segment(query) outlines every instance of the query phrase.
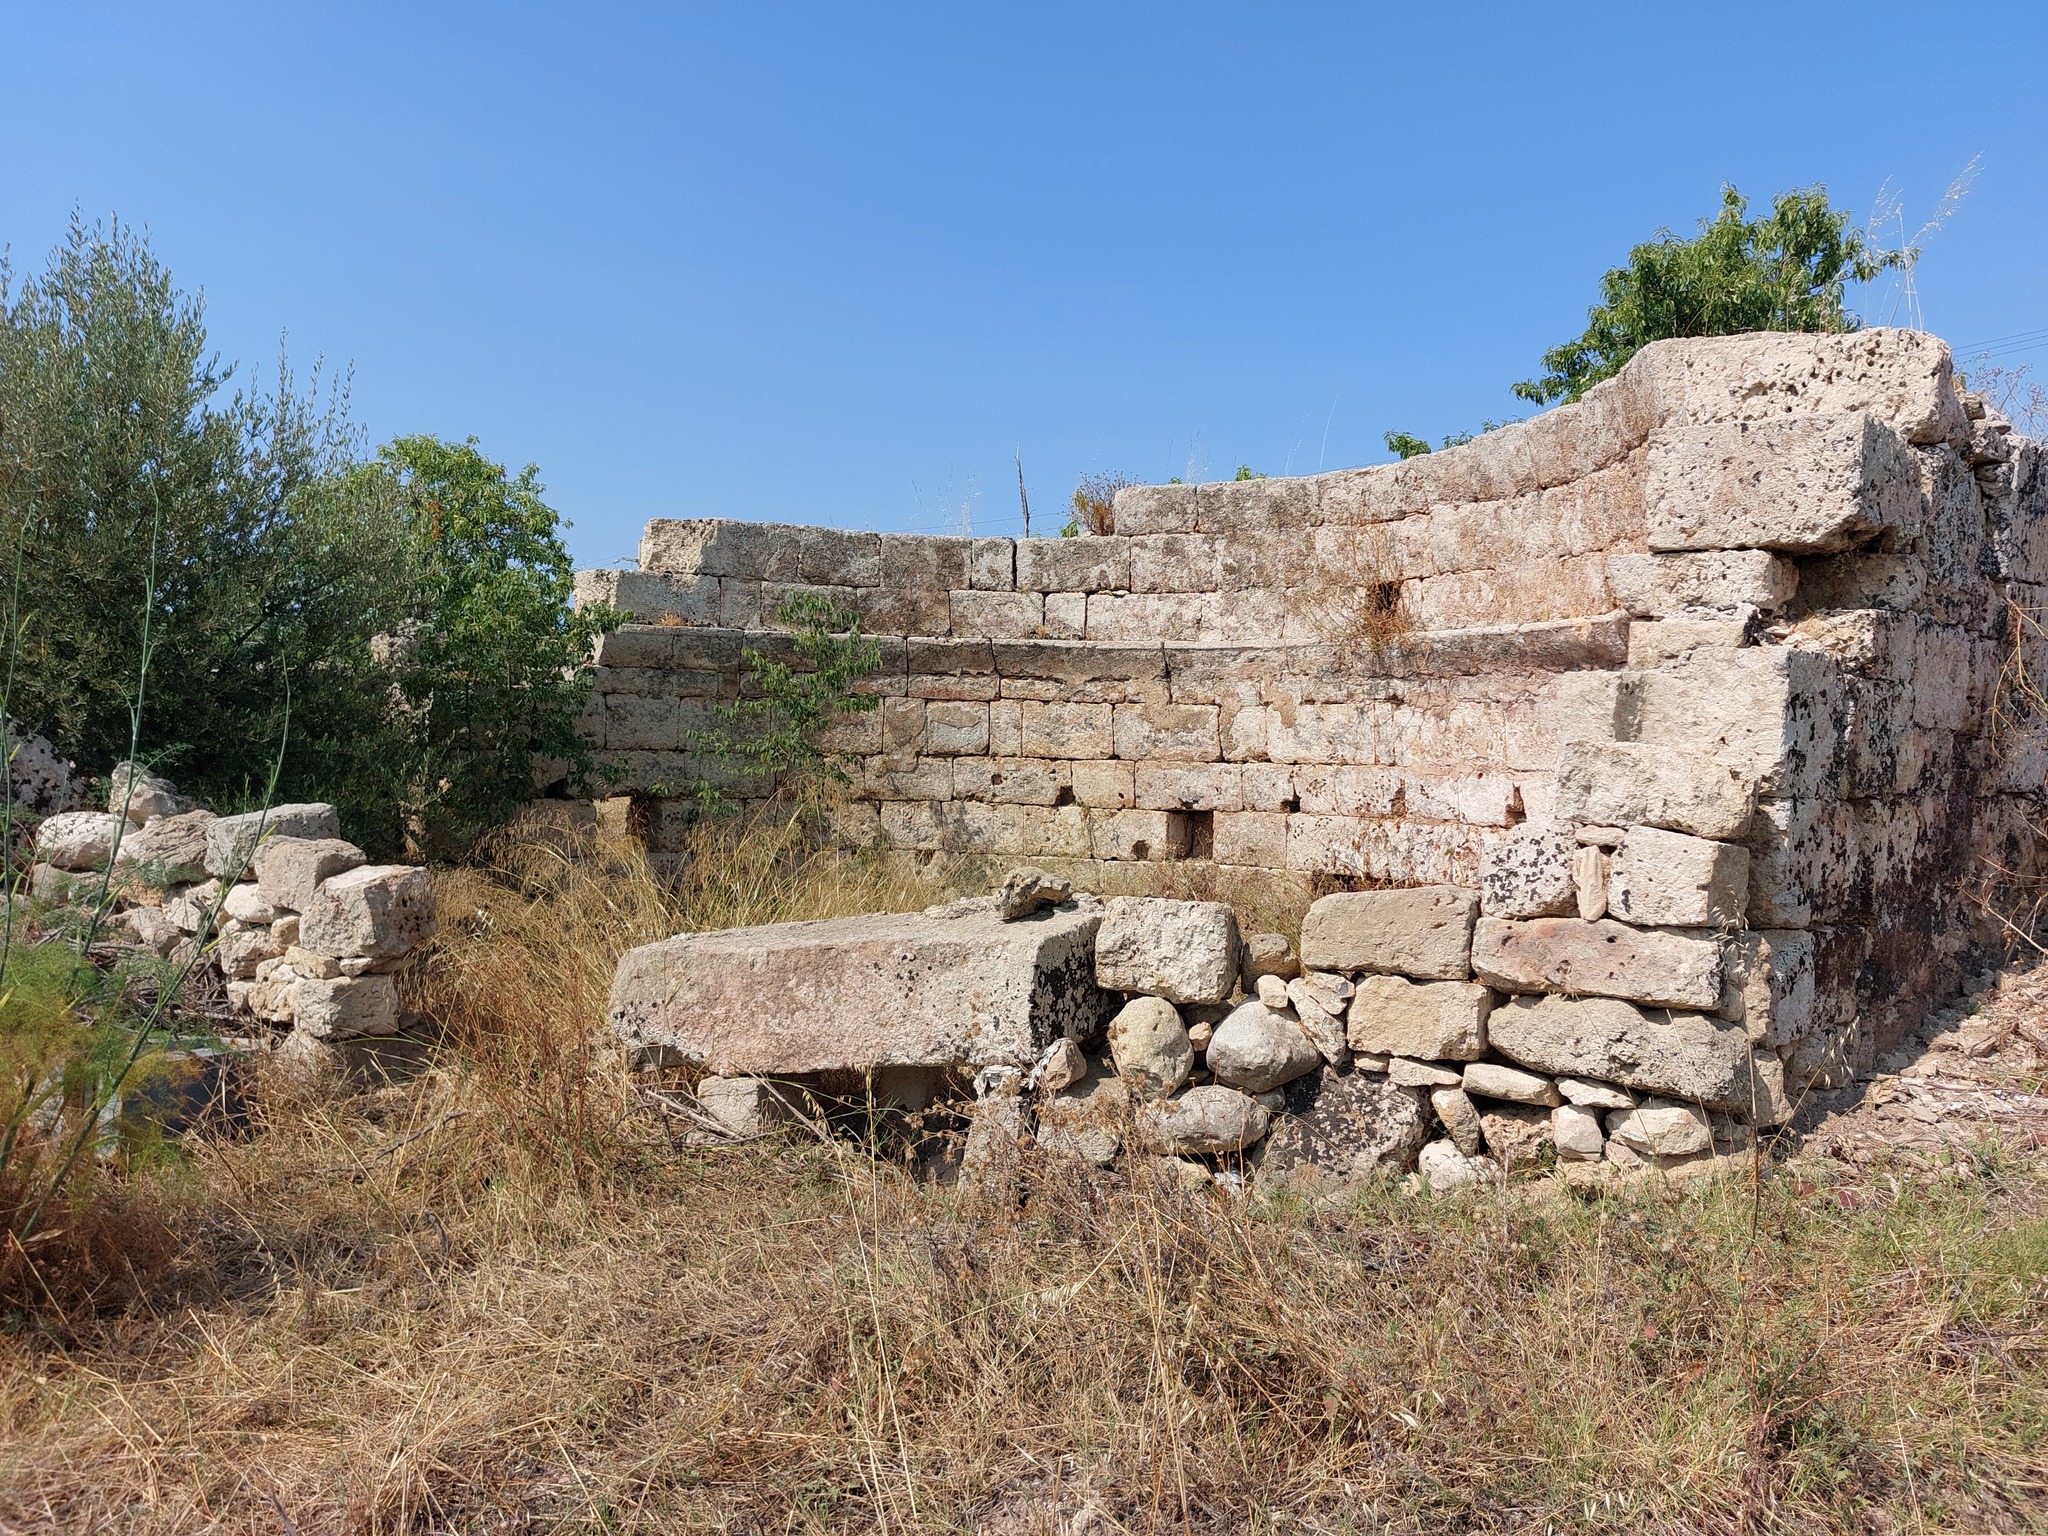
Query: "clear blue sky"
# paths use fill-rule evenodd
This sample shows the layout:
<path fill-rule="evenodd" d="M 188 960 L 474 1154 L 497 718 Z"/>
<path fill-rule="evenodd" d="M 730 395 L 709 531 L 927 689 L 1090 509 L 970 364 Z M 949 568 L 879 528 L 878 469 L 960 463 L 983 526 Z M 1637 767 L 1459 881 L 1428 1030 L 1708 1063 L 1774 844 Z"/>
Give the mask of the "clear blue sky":
<path fill-rule="evenodd" d="M 214 340 L 225 356 L 266 365 L 284 332 L 294 360 L 353 364 L 355 416 L 376 440 L 412 430 L 478 438 L 494 457 L 538 463 L 584 565 L 630 556 L 645 517 L 715 515 L 909 530 L 1015 532 L 1018 450 L 1043 532 L 1082 473 L 1225 478 L 1240 462 L 1274 474 L 1379 461 L 1390 426 L 1435 436 L 1521 410 L 1507 387 L 1581 324 L 1600 272 L 1663 224 L 1688 232 L 1730 179 L 1755 198 L 1817 180 L 1862 217 L 1888 178 L 1917 224 L 1972 155 L 1983 156 L 1975 191 L 1928 246 L 1917 279 L 1927 325 L 1962 343 L 2048 327 L 2048 7 L 1891 5 L 1078 5 L 132 4 L 0 0 L 0 242 L 37 267 L 74 206 L 143 224 L 180 281 L 205 290 Z"/>

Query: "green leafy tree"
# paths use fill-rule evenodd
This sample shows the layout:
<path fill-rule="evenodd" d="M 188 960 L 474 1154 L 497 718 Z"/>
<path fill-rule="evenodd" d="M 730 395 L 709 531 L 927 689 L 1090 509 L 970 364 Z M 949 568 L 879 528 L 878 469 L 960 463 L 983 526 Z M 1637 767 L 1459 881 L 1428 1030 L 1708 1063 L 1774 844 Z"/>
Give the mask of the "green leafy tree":
<path fill-rule="evenodd" d="M 1390 431 L 1383 434 L 1383 440 L 1387 450 L 1393 453 L 1401 460 L 1428 454 L 1432 451 L 1430 445 L 1426 440 L 1404 432 Z"/>
<path fill-rule="evenodd" d="M 1796 189 L 1777 196 L 1767 217 L 1748 219 L 1747 202 L 1733 186 L 1725 186 L 1719 215 L 1702 223 L 1695 238 L 1683 241 L 1667 231 L 1631 250 L 1626 266 L 1610 270 L 1601 281 L 1601 302 L 1589 311 L 1585 333 L 1543 354 L 1544 376 L 1514 385 L 1517 397 L 1539 404 L 1578 399 L 1593 385 L 1614 375 L 1642 346 L 1654 340 L 1762 331 L 1842 332 L 1858 328 L 1860 321 L 1844 307 L 1845 286 L 1909 264 L 1912 252 L 1873 249 L 1845 211 L 1831 206 L 1824 187 Z"/>

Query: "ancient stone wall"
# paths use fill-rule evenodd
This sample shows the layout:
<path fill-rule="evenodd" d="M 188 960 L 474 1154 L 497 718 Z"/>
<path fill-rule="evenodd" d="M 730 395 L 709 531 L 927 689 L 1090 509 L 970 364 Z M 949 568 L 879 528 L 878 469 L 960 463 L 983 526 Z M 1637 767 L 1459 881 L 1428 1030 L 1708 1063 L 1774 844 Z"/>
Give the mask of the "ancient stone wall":
<path fill-rule="evenodd" d="M 681 748 L 739 686 L 742 648 L 775 649 L 773 614 L 788 595 L 818 590 L 854 608 L 885 642 L 878 711 L 845 721 L 832 743 L 859 761 L 842 834 L 891 848 L 1060 861 L 1205 860 L 1371 886 L 1452 886 L 1483 892 L 1491 944 L 1517 950 L 1527 991 L 1583 991 L 1592 927 L 1718 938 L 1726 1003 L 1800 1081 L 1824 1081 L 1913 1023 L 1984 933 L 1968 898 L 1988 870 L 2024 865 L 2048 744 L 2011 674 L 2048 665 L 2015 614 L 2042 606 L 2048 577 L 2048 476 L 2041 451 L 1956 389 L 1947 348 L 1924 333 L 1878 330 L 1838 337 L 1763 335 L 1652 345 L 1584 400 L 1437 455 L 1317 477 L 1124 490 L 1113 536 L 1027 540 L 894 536 L 716 520 L 649 524 L 638 570 L 584 572 L 579 594 L 614 601 L 637 619 L 603 640 L 588 734 L 633 792 L 659 799 L 719 771 Z"/>

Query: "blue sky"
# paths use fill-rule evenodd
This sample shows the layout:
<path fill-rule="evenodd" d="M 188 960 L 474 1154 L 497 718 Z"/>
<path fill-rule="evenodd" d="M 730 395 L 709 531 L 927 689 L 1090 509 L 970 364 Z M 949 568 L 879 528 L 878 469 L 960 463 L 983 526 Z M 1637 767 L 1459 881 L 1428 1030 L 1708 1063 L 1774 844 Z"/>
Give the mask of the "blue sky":
<path fill-rule="evenodd" d="M 222 354 L 267 368 L 283 332 L 294 361 L 353 365 L 355 417 L 376 440 L 412 430 L 478 438 L 494 457 L 539 465 L 583 565 L 629 557 L 647 516 L 729 516 L 889 529 L 1017 531 L 1014 455 L 1021 452 L 1039 531 L 1049 531 L 1079 475 L 1227 477 L 1240 462 L 1273 474 L 1380 461 L 1388 427 L 1435 436 L 1523 410 L 1507 391 L 1547 346 L 1579 330 L 1600 273 L 1663 224 L 1688 232 L 1730 179 L 1755 198 L 1818 180 L 1862 218 L 1888 180 L 1916 225 L 1973 155 L 1982 172 L 1916 274 L 1926 324 L 1960 344 L 2048 328 L 2048 7 L 1982 5 L 1953 24 L 1924 5 L 896 5 L 18 4 L 0 0 L 0 242 L 37 267 L 74 206 L 143 224 L 180 281 L 202 289 Z M 1896 296 L 1874 293 L 1859 307 L 1882 321 Z"/>

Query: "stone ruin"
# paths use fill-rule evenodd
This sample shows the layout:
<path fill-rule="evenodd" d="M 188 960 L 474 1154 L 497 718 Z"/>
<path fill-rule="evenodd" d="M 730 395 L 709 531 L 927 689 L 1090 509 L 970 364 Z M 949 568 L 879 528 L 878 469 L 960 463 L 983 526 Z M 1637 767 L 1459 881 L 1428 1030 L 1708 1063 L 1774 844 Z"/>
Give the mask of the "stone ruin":
<path fill-rule="evenodd" d="M 2001 898 L 2035 880 L 2048 725 L 2036 694 L 2048 553 L 2045 451 L 1956 384 L 1947 347 L 1922 332 L 1873 330 L 1839 336 L 1766 334 L 1653 344 L 1582 400 L 1438 454 L 1314 477 L 1122 490 L 1112 534 L 1055 539 L 935 538 L 711 520 L 651 522 L 636 571 L 583 572 L 578 589 L 634 615 L 601 643 L 588 737 L 650 806 L 656 842 L 682 820 L 681 789 L 720 770 L 682 748 L 742 686 L 742 649 L 777 654 L 776 611 L 798 591 L 834 597 L 884 640 L 876 712 L 842 718 L 828 743 L 857 762 L 837 835 L 899 853 L 1022 858 L 1086 885 L 1108 865 L 1182 863 L 1290 873 L 1332 895 L 1309 910 L 1297 983 L 1344 1026 L 1346 1048 L 1392 1083 L 1469 1094 L 1499 1071 L 1547 1078 L 1482 1098 L 1566 1115 L 1567 1082 L 1607 1084 L 1770 1125 L 1806 1090 L 1847 1084 L 2002 945 Z M 1457 960 L 1421 972 L 1370 942 L 1323 953 L 1312 934 L 1414 901 L 1438 904 L 1470 938 Z M 706 1049 L 698 1059 L 744 1075 L 785 1070 Z M 1224 998 L 1183 999 L 1103 978 L 1103 987 L 1209 1009 Z M 1046 1041 L 1007 1043 L 1009 1064 L 1030 1070 Z M 838 1066 L 872 1066 L 849 1037 Z"/>

